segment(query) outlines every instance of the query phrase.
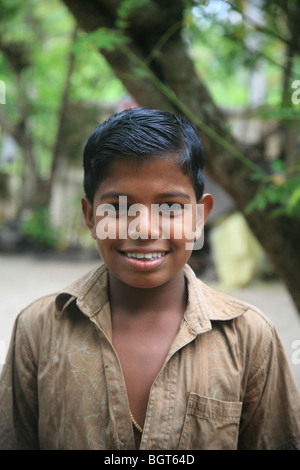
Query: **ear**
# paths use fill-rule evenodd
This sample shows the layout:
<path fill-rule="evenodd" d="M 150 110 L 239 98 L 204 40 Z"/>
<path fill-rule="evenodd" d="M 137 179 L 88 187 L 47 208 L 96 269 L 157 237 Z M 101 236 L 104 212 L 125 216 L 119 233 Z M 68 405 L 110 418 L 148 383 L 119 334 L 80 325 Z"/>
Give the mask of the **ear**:
<path fill-rule="evenodd" d="M 201 236 L 204 226 L 211 211 L 213 207 L 214 201 L 213 196 L 206 192 L 198 202 L 197 205 L 197 214 L 196 231 L 196 235 L 195 239 L 199 239 Z"/>
<path fill-rule="evenodd" d="M 96 228 L 93 210 L 93 206 L 90 202 L 86 197 L 83 197 L 81 201 L 82 209 L 82 210 L 86 224 L 90 231 L 93 238 L 97 240 L 96 233 Z"/>

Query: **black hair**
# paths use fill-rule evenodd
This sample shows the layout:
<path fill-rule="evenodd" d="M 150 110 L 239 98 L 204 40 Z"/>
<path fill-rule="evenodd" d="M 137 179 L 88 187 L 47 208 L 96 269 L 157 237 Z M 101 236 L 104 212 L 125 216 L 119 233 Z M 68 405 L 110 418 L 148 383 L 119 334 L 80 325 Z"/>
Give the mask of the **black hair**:
<path fill-rule="evenodd" d="M 197 200 L 202 197 L 204 189 L 204 175 L 203 171 L 204 161 L 204 150 L 196 128 L 183 116 L 172 114 L 166 111 L 151 109 L 143 107 L 137 107 L 114 114 L 94 130 L 88 139 L 84 149 L 84 190 L 89 201 L 93 204 L 95 194 L 101 182 L 106 176 L 113 161 L 126 157 L 134 157 L 139 160 L 175 153 L 179 156 L 179 164 L 185 174 L 190 174 Z"/>

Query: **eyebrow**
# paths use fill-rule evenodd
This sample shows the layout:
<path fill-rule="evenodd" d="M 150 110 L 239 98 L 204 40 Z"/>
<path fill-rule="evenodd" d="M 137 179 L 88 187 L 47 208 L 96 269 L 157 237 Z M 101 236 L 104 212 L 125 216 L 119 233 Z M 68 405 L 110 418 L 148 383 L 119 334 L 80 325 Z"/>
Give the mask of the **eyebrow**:
<path fill-rule="evenodd" d="M 166 198 L 179 197 L 183 197 L 190 200 L 191 199 L 190 195 L 184 192 L 178 191 L 173 191 L 175 192 L 171 192 L 159 194 L 159 197 Z"/>

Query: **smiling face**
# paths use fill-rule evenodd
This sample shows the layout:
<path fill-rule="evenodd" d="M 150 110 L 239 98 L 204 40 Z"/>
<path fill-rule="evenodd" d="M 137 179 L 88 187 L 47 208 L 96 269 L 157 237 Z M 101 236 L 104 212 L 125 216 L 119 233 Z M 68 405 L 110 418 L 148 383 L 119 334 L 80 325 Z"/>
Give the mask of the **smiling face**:
<path fill-rule="evenodd" d="M 200 236 L 204 221 L 199 221 L 196 225 L 197 202 L 203 203 L 206 219 L 212 207 L 213 201 L 211 196 L 207 194 L 202 197 L 201 201 L 197 201 L 190 177 L 181 170 L 176 160 L 176 155 L 171 154 L 163 157 L 150 158 L 141 162 L 134 158 L 119 159 L 113 162 L 107 176 L 100 184 L 96 192 L 93 205 L 84 197 L 82 201 L 84 217 L 93 237 L 97 242 L 99 253 L 111 276 L 132 287 L 141 288 L 154 288 L 169 282 L 181 272 L 183 267 L 188 260 L 192 250 L 187 248 L 187 243 Z M 109 218 L 104 219 L 104 212 L 100 215 L 99 207 L 105 209 L 107 203 L 117 211 L 112 211 L 116 228 L 115 236 L 100 239 L 98 235 L 102 222 L 108 222 Z M 127 201 L 128 210 L 125 214 L 120 206 L 120 196 Z M 158 214 L 153 210 L 154 206 L 162 209 Z M 186 210 L 190 212 L 189 217 L 184 217 Z M 168 211 L 169 206 L 175 210 Z M 188 208 L 183 211 L 184 205 Z"/>

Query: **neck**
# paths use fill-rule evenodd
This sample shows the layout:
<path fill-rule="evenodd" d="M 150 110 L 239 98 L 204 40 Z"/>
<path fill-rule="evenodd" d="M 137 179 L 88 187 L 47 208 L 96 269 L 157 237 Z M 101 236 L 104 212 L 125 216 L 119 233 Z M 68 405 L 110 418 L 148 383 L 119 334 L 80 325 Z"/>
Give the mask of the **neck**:
<path fill-rule="evenodd" d="M 181 270 L 177 275 L 166 284 L 153 288 L 138 288 L 127 285 L 119 280 L 109 273 L 109 293 L 112 312 L 116 309 L 126 312 L 128 315 L 136 317 L 138 315 L 144 316 L 148 313 L 153 315 L 153 312 L 175 311 L 180 309 L 183 313 L 186 307 L 187 297 L 184 274 Z"/>

